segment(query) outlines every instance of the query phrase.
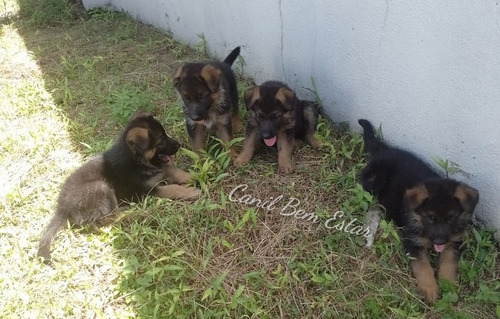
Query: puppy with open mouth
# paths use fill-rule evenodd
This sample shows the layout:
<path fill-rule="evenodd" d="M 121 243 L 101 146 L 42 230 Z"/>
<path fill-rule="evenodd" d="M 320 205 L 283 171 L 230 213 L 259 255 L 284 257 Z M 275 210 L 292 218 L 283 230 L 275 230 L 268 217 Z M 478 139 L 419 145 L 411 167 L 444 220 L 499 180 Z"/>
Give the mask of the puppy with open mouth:
<path fill-rule="evenodd" d="M 417 286 L 422 293 L 426 302 L 431 303 L 437 299 L 439 294 L 438 286 L 428 254 L 428 250 L 434 250 L 439 255 L 437 276 L 456 283 L 460 251 L 466 230 L 471 223 L 472 215 L 479 198 L 478 191 L 464 183 L 440 176 L 428 165 L 412 153 L 390 146 L 377 138 L 373 127 L 369 121 L 361 119 L 359 123 L 364 129 L 364 146 L 367 153 L 371 155 L 371 159 L 361 173 L 361 181 L 364 189 L 373 194 L 386 209 L 387 218 L 393 221 L 399 228 L 399 232 L 404 249 L 409 256 L 411 269 L 417 281 Z"/>
<path fill-rule="evenodd" d="M 245 93 L 244 97 L 247 110 L 247 121 L 243 146 L 242 150 L 234 162 L 236 166 L 242 166 L 249 162 L 259 144 L 264 144 L 269 147 L 277 146 L 278 152 L 278 166 L 280 172 L 291 173 L 294 169 L 291 157 L 295 147 L 300 140 L 305 140 L 314 148 L 318 148 L 321 144 L 314 136 L 318 118 L 318 105 L 313 102 L 299 100 L 294 92 L 285 84 L 278 81 L 268 81 L 248 89 Z"/>
<path fill-rule="evenodd" d="M 137 112 L 126 126 L 118 139 L 109 150 L 92 158 L 72 173 L 63 184 L 57 202 L 56 211 L 42 235 L 39 243 L 38 256 L 42 257 L 45 263 L 50 262 L 50 246 L 58 231 L 67 225 L 68 220 L 71 224 L 79 226 L 88 225 L 100 227 L 110 224 L 122 210 L 126 209 L 128 203 L 140 201 L 149 194 L 164 198 L 175 199 L 193 200 L 199 197 L 201 193 L 199 189 L 179 184 L 187 184 L 190 178 L 190 174 L 178 168 L 171 166 L 172 157 L 179 149 L 180 144 L 167 135 L 162 125 L 148 113 Z"/>

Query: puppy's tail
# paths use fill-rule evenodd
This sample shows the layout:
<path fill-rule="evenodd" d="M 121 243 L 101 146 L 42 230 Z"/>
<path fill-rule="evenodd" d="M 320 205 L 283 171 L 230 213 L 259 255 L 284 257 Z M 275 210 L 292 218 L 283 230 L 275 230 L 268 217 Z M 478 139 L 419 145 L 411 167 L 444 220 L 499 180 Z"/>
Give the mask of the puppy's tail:
<path fill-rule="evenodd" d="M 45 264 L 49 263 L 51 258 L 50 253 L 50 246 L 57 233 L 61 228 L 65 227 L 68 219 L 58 214 L 57 215 L 53 216 L 40 239 L 39 244 L 39 248 L 37 254 L 38 257 L 43 257 Z"/>
<path fill-rule="evenodd" d="M 373 155 L 386 148 L 386 145 L 376 137 L 374 129 L 371 123 L 367 120 L 363 119 L 359 119 L 358 122 L 362 127 L 364 131 L 363 138 L 365 151 L 370 154 Z"/>
<path fill-rule="evenodd" d="M 240 53 L 240 48 L 239 46 L 237 47 L 231 51 L 231 53 L 224 59 L 223 63 L 227 64 L 231 66 L 234 62 Z"/>

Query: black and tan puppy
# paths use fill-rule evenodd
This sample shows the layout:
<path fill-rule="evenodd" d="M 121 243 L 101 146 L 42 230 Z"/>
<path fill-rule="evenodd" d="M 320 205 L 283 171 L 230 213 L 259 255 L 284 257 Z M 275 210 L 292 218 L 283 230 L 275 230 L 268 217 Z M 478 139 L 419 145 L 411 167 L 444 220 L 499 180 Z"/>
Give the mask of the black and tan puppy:
<path fill-rule="evenodd" d="M 180 169 L 170 166 L 171 158 L 178 150 L 179 144 L 167 135 L 162 125 L 150 115 L 146 113 L 138 112 L 127 125 L 118 139 L 110 149 L 98 155 L 73 172 L 66 180 L 62 186 L 58 199 L 55 213 L 40 239 L 38 253 L 47 263 L 50 259 L 50 245 L 59 230 L 67 225 L 68 221 L 75 225 L 91 225 L 99 227 L 106 225 L 112 222 L 119 212 L 125 208 L 128 202 L 139 201 L 149 194 L 171 199 L 197 199 L 200 195 L 200 191 L 195 188 L 176 184 L 184 184 L 188 182 L 190 174 Z"/>
<path fill-rule="evenodd" d="M 235 166 L 241 166 L 249 162 L 253 156 L 257 146 L 262 143 L 270 147 L 277 144 L 278 152 L 278 164 L 280 172 L 290 173 L 294 170 L 291 157 L 296 143 L 301 140 L 306 140 L 314 148 L 320 147 L 320 142 L 313 136 L 316 128 L 318 116 L 318 105 L 313 102 L 300 100 L 296 96 L 295 92 L 282 82 L 274 81 L 267 81 L 261 85 L 250 88 L 246 91 L 244 97 L 247 110 L 247 122 L 244 141 L 242 150 L 235 161 Z"/>
<path fill-rule="evenodd" d="M 229 54 L 223 62 L 215 61 L 184 63 L 175 68 L 173 75 L 173 84 L 182 103 L 187 130 L 190 142 L 194 151 L 205 149 L 206 129 L 214 130 L 218 138 L 227 143 L 233 138 L 233 130 L 241 130 L 242 126 L 238 110 L 238 97 L 236 80 L 231 66 L 241 51 L 239 46 Z M 232 147 L 230 156 L 234 159 L 237 154 Z"/>
<path fill-rule="evenodd" d="M 438 298 L 439 292 L 435 275 L 428 256 L 428 250 L 433 250 L 439 253 L 438 270 L 438 276 L 453 282 L 457 282 L 457 273 L 460 250 L 465 232 L 471 223 L 471 218 L 479 197 L 478 192 L 466 184 L 440 176 L 424 162 L 409 152 L 392 147 L 376 138 L 372 124 L 366 120 L 359 120 L 359 124 L 363 127 L 365 149 L 372 157 L 362 172 L 361 179 L 364 189 L 372 193 L 385 208 L 388 218 L 393 220 L 400 229 L 400 235 L 404 248 L 411 258 L 410 264 L 418 286 L 427 302 L 431 303 Z"/>

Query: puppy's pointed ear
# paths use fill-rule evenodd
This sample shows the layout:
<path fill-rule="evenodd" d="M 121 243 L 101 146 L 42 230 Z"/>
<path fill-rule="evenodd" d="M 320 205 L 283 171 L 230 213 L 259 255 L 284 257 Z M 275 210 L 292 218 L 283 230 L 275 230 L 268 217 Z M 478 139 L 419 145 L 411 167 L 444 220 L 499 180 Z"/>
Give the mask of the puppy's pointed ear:
<path fill-rule="evenodd" d="M 255 102 L 261 98 L 259 86 L 255 86 L 246 90 L 244 94 L 244 99 L 246 107 L 247 111 L 248 110 L 254 107 Z"/>
<path fill-rule="evenodd" d="M 407 190 L 404 195 L 404 201 L 405 211 L 409 212 L 413 211 L 419 207 L 426 202 L 429 198 L 429 194 L 425 185 L 422 184 Z"/>
<path fill-rule="evenodd" d="M 218 91 L 220 85 L 221 79 L 221 71 L 211 65 L 205 65 L 202 69 L 200 75 L 203 80 L 206 84 L 212 93 L 214 93 Z"/>
<path fill-rule="evenodd" d="M 456 188 L 454 194 L 454 196 L 456 199 L 460 204 L 464 211 L 471 213 L 473 212 L 478 201 L 479 197 L 478 191 L 475 189 L 468 186 L 464 184 L 459 184 Z"/>
<path fill-rule="evenodd" d="M 133 114 L 132 119 L 133 120 L 140 118 L 145 118 L 153 116 L 148 112 L 142 111 L 143 110 L 138 110 Z"/>
<path fill-rule="evenodd" d="M 284 87 L 280 87 L 277 92 L 275 96 L 275 99 L 281 103 L 285 108 L 285 109 L 289 111 L 293 109 L 294 105 L 295 96 L 295 92 L 289 89 Z"/>
<path fill-rule="evenodd" d="M 185 64 L 178 64 L 180 65 L 176 66 L 173 72 L 172 77 L 172 82 L 174 87 L 176 87 L 180 81 L 181 80 L 182 72 L 184 65 Z"/>
<path fill-rule="evenodd" d="M 147 129 L 140 127 L 134 127 L 127 132 L 125 139 L 127 144 L 133 153 L 140 155 L 144 154 L 148 148 L 149 144 L 149 134 Z"/>

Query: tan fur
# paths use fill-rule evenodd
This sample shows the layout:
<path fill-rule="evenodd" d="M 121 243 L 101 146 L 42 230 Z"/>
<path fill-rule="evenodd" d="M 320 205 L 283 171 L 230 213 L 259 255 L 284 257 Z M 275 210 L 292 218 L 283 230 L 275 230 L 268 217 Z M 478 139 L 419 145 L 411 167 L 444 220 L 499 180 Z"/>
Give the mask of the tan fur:
<path fill-rule="evenodd" d="M 147 149 L 149 142 L 149 137 L 148 130 L 144 128 L 140 127 L 136 127 L 131 129 L 127 132 L 126 139 L 128 145 L 133 152 L 137 154 L 140 154 Z"/>
<path fill-rule="evenodd" d="M 456 189 L 454 195 L 459 201 L 461 205 L 466 211 L 471 212 L 472 212 L 478 200 L 479 195 L 477 191 L 463 184 L 460 184 Z"/>
<path fill-rule="evenodd" d="M 225 125 L 221 123 L 216 123 L 215 126 L 215 132 L 218 137 L 225 143 L 229 143 L 231 141 L 232 137 L 230 136 L 225 128 Z M 238 154 L 233 145 L 229 150 L 230 150 L 230 155 L 233 160 L 236 159 L 236 158 Z"/>
<path fill-rule="evenodd" d="M 219 89 L 221 78 L 221 71 L 211 65 L 207 64 L 202 69 L 200 73 L 201 78 L 203 79 L 211 91 L 213 93 L 218 91 Z"/>
<path fill-rule="evenodd" d="M 155 188 L 154 194 L 159 197 L 166 198 L 174 200 L 176 199 L 191 200 L 199 198 L 201 191 L 193 187 L 189 187 L 180 185 L 172 184 L 174 185 L 160 185 Z"/>
<path fill-rule="evenodd" d="M 250 134 L 244 141 L 242 150 L 236 159 L 235 158 L 234 164 L 235 166 L 240 167 L 248 163 L 253 156 L 255 151 L 255 146 L 259 137 L 259 133 L 257 128 L 253 130 Z"/>
<path fill-rule="evenodd" d="M 239 114 L 233 112 L 231 120 L 232 124 L 232 128 L 234 132 L 239 132 L 243 131 L 244 126 L 239 116 Z"/>
<path fill-rule="evenodd" d="M 293 100 L 295 97 L 295 93 L 292 91 L 284 87 L 280 87 L 276 93 L 275 98 L 283 104 L 286 109 L 290 110 Z"/>
<path fill-rule="evenodd" d="M 278 156 L 278 167 L 280 172 L 286 173 L 290 173 L 294 170 L 291 158 L 294 146 L 293 144 L 289 143 L 286 136 L 283 131 L 283 130 L 279 131 L 277 136 Z"/>
<path fill-rule="evenodd" d="M 175 86 L 181 80 L 184 64 L 179 64 L 174 70 L 172 78 L 173 80 L 173 85 Z"/>
<path fill-rule="evenodd" d="M 417 281 L 417 286 L 422 293 L 426 302 L 431 303 L 438 299 L 439 291 L 438 286 L 434 276 L 434 271 L 429 261 L 428 254 L 423 250 L 416 259 L 411 260 L 411 268 L 414 275 Z"/>
<path fill-rule="evenodd" d="M 321 147 L 321 142 L 317 139 L 314 136 L 314 132 L 308 131 L 307 131 L 305 135 L 305 139 L 313 149 L 317 149 Z M 313 120 L 314 115 L 310 109 L 306 109 L 304 112 L 304 116 L 312 122 Z"/>
<path fill-rule="evenodd" d="M 429 197 L 429 195 L 427 189 L 424 185 L 419 185 L 415 187 L 410 189 L 409 189 L 405 192 L 404 199 L 405 197 L 405 202 L 409 210 L 411 211 L 418 207 L 423 201 Z"/>
<path fill-rule="evenodd" d="M 201 150 L 205 149 L 205 134 L 206 128 L 202 125 L 195 125 L 195 132 L 194 137 L 191 142 L 192 142 L 192 147 L 195 152 L 199 152 Z"/>
<path fill-rule="evenodd" d="M 443 278 L 453 283 L 457 283 L 457 277 L 458 261 L 456 257 L 453 249 L 448 245 L 444 250 L 439 256 L 438 276 Z"/>
<path fill-rule="evenodd" d="M 246 90 L 244 96 L 245 104 L 247 105 L 247 109 L 252 107 L 251 106 L 259 99 L 260 99 L 260 90 L 258 86 L 255 86 Z"/>
<path fill-rule="evenodd" d="M 181 169 L 174 167 L 170 166 L 166 166 L 164 170 L 164 174 L 166 179 L 169 183 L 186 184 L 188 183 L 191 178 L 191 174 Z"/>

